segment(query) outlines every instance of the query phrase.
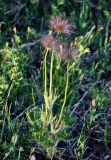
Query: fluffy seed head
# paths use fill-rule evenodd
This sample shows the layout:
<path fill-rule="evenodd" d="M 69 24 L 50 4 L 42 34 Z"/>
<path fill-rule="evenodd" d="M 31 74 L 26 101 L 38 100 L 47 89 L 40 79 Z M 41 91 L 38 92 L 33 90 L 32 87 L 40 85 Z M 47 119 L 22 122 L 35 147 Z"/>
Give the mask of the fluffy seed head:
<path fill-rule="evenodd" d="M 56 49 L 56 46 L 57 42 L 55 38 L 51 35 L 47 35 L 49 36 L 44 36 L 41 40 L 42 45 L 47 49 L 50 50 Z"/>
<path fill-rule="evenodd" d="M 59 16 L 53 17 L 50 23 L 51 23 L 51 28 L 55 30 L 56 32 L 63 33 L 67 35 L 69 35 L 71 30 L 72 26 L 68 21 L 68 20 L 61 15 Z"/>
<path fill-rule="evenodd" d="M 59 56 L 61 59 L 62 60 L 71 60 L 71 59 L 75 60 L 79 51 L 78 47 L 77 46 L 65 45 L 66 46 L 60 45 L 59 52 L 58 50 Z"/>

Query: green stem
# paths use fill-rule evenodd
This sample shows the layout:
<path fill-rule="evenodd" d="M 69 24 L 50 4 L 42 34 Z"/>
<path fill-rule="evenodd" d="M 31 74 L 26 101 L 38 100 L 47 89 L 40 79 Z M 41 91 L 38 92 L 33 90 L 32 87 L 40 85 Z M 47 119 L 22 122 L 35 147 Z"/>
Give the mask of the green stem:
<path fill-rule="evenodd" d="M 45 106 L 46 112 L 46 119 L 47 117 L 48 112 L 47 99 L 47 66 L 46 62 L 47 58 L 48 50 L 46 50 L 44 62 L 44 71 L 45 69 L 44 73 L 45 71 L 44 75 L 45 73 L 44 78 L 44 82 L 45 80 L 44 84 L 45 82 L 44 87 L 45 93 L 44 94 L 46 95 L 44 95 L 46 103 L 46 108 Z"/>
<path fill-rule="evenodd" d="M 46 50 L 44 62 L 45 74 L 45 95 L 47 92 L 47 66 L 46 62 L 47 58 L 48 50 Z"/>
<path fill-rule="evenodd" d="M 50 72 L 50 84 L 49 93 L 53 92 L 52 91 L 52 76 L 53 64 L 54 55 L 52 51 L 51 59 Z"/>
<path fill-rule="evenodd" d="M 6 120 L 7 114 L 8 105 L 8 101 L 10 97 L 11 92 L 13 88 L 13 80 L 10 85 L 6 99 L 5 104 L 4 104 L 2 112 L 3 112 L 3 128 L 2 126 L 1 136 L 0 143 L 2 140 L 3 134 Z M 4 110 L 5 111 L 3 111 L 3 110 Z"/>
<path fill-rule="evenodd" d="M 67 73 L 66 77 L 67 75 L 66 80 L 66 85 L 65 90 L 64 101 L 61 109 L 59 118 L 55 127 L 55 129 L 57 129 L 61 120 L 63 115 L 63 111 L 66 103 L 67 95 L 68 88 L 69 76 L 69 63 L 68 61 L 67 68 Z"/>

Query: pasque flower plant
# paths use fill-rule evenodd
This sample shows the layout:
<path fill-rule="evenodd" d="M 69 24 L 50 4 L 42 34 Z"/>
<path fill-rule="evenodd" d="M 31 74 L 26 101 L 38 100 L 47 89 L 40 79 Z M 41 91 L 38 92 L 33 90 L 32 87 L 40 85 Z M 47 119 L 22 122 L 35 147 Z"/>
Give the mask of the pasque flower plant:
<path fill-rule="evenodd" d="M 42 121 L 44 125 L 48 125 L 50 124 L 51 131 L 49 131 L 53 134 L 56 134 L 61 130 L 61 126 L 64 109 L 66 102 L 67 98 L 69 75 L 69 61 L 72 60 L 76 60 L 76 58 L 79 52 L 79 48 L 72 43 L 68 44 L 64 40 L 61 34 L 59 37 L 59 33 L 63 33 L 66 35 L 70 35 L 72 24 L 69 23 L 68 20 L 61 15 L 58 16 L 54 17 L 53 17 L 50 22 L 51 30 L 48 35 L 44 36 L 41 40 L 41 43 L 45 49 L 44 67 L 42 68 L 44 68 L 43 73 L 44 71 L 44 95 L 45 105 L 44 103 L 42 109 L 41 113 Z M 65 74 L 66 80 L 64 97 L 62 106 L 61 107 L 60 115 L 59 113 L 58 116 L 54 116 L 53 109 L 54 102 L 56 101 L 57 97 L 58 97 L 56 92 L 54 92 L 53 81 L 53 64 L 56 57 L 58 57 L 58 58 L 61 63 L 61 59 L 63 61 L 68 61 L 67 66 L 67 70 Z M 46 87 L 48 86 L 47 83 L 48 83 L 47 76 L 48 69 L 47 68 L 47 56 L 50 51 L 51 53 L 50 69 L 49 88 Z M 58 54 L 57 55 L 55 58 L 54 54 Z"/>
<path fill-rule="evenodd" d="M 49 34 L 46 35 L 41 38 L 41 43 L 43 47 L 44 51 L 44 57 L 43 62 L 41 67 L 43 72 L 43 83 L 44 101 L 41 108 L 40 117 L 40 127 L 42 124 L 42 134 L 39 135 L 39 139 L 41 139 L 49 135 L 45 140 L 45 144 L 48 138 L 49 139 L 54 142 L 54 144 L 57 144 L 58 140 L 58 136 L 60 132 L 61 134 L 65 128 L 63 124 L 65 124 L 64 116 L 67 99 L 69 83 L 69 79 L 73 69 L 80 54 L 79 53 L 81 52 L 77 42 L 75 43 L 70 41 L 69 37 L 70 38 L 73 26 L 72 25 L 68 20 L 61 15 L 54 17 L 50 20 L 50 24 L 49 28 L 50 28 Z M 64 88 L 61 92 L 61 90 L 56 83 L 56 81 L 60 81 L 60 86 L 61 84 Z M 58 108 L 55 114 L 55 110 L 56 102 L 60 103 L 59 104 L 59 110 Z M 62 91 L 62 98 L 59 98 L 61 94 Z M 62 76 L 61 78 L 60 72 L 62 72 Z M 29 120 L 30 118 L 28 114 Z M 63 64 L 64 68 L 62 66 Z M 59 34 L 62 33 L 64 34 Z M 56 147 L 55 145 L 53 146 Z"/>

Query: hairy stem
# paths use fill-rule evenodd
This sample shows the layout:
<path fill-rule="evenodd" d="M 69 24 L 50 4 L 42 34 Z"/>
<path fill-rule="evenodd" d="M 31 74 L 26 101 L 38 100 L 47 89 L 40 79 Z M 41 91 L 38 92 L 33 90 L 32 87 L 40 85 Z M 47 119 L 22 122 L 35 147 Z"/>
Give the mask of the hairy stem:
<path fill-rule="evenodd" d="M 60 112 L 59 118 L 55 127 L 55 129 L 57 129 L 62 118 L 64 109 L 66 103 L 67 95 L 68 88 L 69 76 L 69 62 L 67 65 L 67 69 L 66 82 L 65 92 L 63 104 Z"/>
<path fill-rule="evenodd" d="M 50 72 L 50 84 L 49 93 L 53 92 L 52 91 L 52 75 L 53 65 L 54 55 L 52 51 L 51 59 Z"/>
<path fill-rule="evenodd" d="M 46 113 L 46 119 L 47 117 L 48 112 L 47 99 L 47 63 L 46 63 L 48 51 L 47 49 L 45 53 L 44 66 L 44 71 L 45 69 L 44 74 L 44 88 L 45 92 L 44 95 L 46 106 L 45 105 Z"/>

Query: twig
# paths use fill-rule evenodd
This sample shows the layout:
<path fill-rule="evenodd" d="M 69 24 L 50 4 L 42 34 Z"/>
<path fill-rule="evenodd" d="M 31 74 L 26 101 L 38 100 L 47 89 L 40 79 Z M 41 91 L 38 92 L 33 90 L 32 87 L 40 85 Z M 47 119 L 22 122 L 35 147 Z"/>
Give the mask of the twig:
<path fill-rule="evenodd" d="M 33 42 L 25 43 L 19 46 L 19 48 L 23 49 L 24 48 L 28 48 L 35 45 L 36 44 L 42 41 L 40 40 L 43 38 L 41 38 L 37 39 L 37 40 Z M 56 33 L 54 32 L 52 34 L 51 32 L 51 36 L 52 35 Z M 50 35 L 50 34 L 49 34 L 49 35 Z"/>
<path fill-rule="evenodd" d="M 10 10 L 5 13 L 5 15 L 7 15 L 14 12 L 19 11 L 26 5 L 24 4 L 20 6 L 18 6 L 12 10 Z"/>
<path fill-rule="evenodd" d="M 22 116 L 32 107 L 34 107 L 33 103 L 32 105 L 31 105 L 22 112 L 13 120 L 13 124 L 15 125 L 16 121 Z M 38 105 L 40 106 L 37 106 L 38 109 L 41 105 Z M 32 110 L 33 111 L 35 108 L 32 109 Z"/>
<path fill-rule="evenodd" d="M 19 46 L 19 48 L 23 49 L 24 48 L 28 48 L 35 45 L 36 44 L 42 40 L 40 39 L 36 40 L 35 42 L 25 43 Z"/>
<path fill-rule="evenodd" d="M 70 114 L 70 118 L 75 111 L 78 106 L 82 101 L 84 98 L 88 93 L 88 92 L 89 91 L 85 92 L 81 99 L 80 99 L 78 103 L 77 103 L 73 106 L 74 108 Z"/>

